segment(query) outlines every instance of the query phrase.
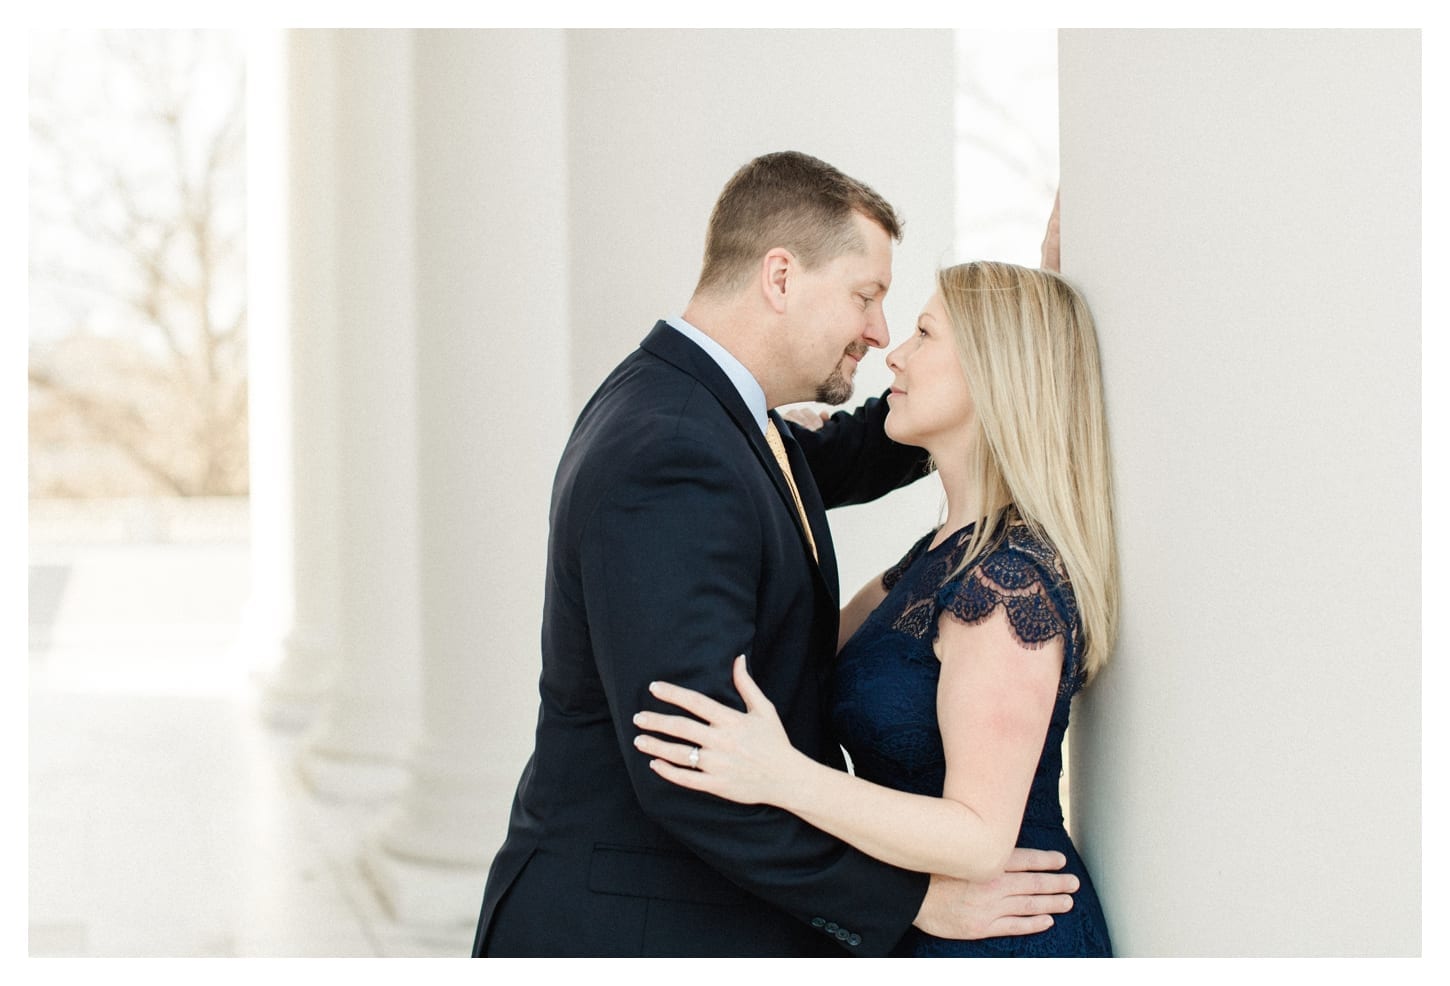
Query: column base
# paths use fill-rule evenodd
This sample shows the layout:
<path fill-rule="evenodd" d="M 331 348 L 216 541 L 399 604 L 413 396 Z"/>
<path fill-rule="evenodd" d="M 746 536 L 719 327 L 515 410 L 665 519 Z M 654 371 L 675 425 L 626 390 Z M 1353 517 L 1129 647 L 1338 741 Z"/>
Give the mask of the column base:
<path fill-rule="evenodd" d="M 263 723 L 270 728 L 289 733 L 300 733 L 313 722 L 320 710 L 324 696 L 321 692 L 309 695 L 288 692 L 274 687 L 273 683 L 260 678 L 257 683 L 258 710 Z"/>
<path fill-rule="evenodd" d="M 311 793 L 326 800 L 355 803 L 370 803 L 390 800 L 400 795 L 409 786 L 410 774 L 404 765 L 394 762 L 334 756 L 318 750 L 304 749 L 298 753 L 295 763 L 297 770 Z"/>
<path fill-rule="evenodd" d="M 507 835 L 517 777 L 513 772 L 449 769 L 449 766 L 467 762 L 467 753 L 449 754 L 439 748 L 423 744 L 410 762 L 411 787 L 382 818 L 371 843 L 391 857 L 447 868 L 486 868 Z"/>
<path fill-rule="evenodd" d="M 288 732 L 300 732 L 317 718 L 336 674 L 333 650 L 319 643 L 319 636 L 295 630 L 282 642 L 282 659 L 272 668 L 255 676 L 261 717 L 269 727 Z"/>
<path fill-rule="evenodd" d="M 487 866 L 448 866 L 403 858 L 388 851 L 374 839 L 366 843 L 359 860 L 361 870 L 378 894 L 390 916 L 402 925 L 441 928 L 469 927 L 476 925 L 488 871 Z"/>

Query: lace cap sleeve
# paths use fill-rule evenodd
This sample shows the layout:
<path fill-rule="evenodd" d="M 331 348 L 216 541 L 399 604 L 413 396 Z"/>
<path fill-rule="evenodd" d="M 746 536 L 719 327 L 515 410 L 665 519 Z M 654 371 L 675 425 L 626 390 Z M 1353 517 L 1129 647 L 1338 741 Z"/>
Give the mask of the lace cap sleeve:
<path fill-rule="evenodd" d="M 883 574 L 881 578 L 882 584 L 886 591 L 891 591 L 900 580 L 905 572 L 926 550 L 936 531 L 932 530 L 924 536 L 907 552 L 905 556 Z"/>
<path fill-rule="evenodd" d="M 950 580 L 938 591 L 937 602 L 943 611 L 968 624 L 982 622 L 999 606 L 1004 609 L 1017 639 L 1026 647 L 1037 649 L 1058 636 L 1063 636 L 1065 646 L 1073 644 L 1078 621 L 1075 598 L 1067 584 L 1059 557 L 1053 548 L 1030 533 L 1023 524 L 1010 527 L 1001 545 L 957 578 Z"/>

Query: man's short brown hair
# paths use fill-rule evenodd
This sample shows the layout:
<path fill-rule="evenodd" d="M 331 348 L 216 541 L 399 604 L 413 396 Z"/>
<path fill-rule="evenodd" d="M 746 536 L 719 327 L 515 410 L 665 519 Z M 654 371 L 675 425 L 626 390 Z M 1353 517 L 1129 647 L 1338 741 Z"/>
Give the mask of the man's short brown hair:
<path fill-rule="evenodd" d="M 901 223 L 891 205 L 868 186 L 815 157 L 791 150 L 762 155 L 744 165 L 726 184 L 712 212 L 707 232 L 705 254 L 697 292 L 733 292 L 745 284 L 762 255 L 776 247 L 786 247 L 809 269 L 864 246 L 851 220 L 857 211 L 883 228 L 895 240 L 901 240 Z"/>

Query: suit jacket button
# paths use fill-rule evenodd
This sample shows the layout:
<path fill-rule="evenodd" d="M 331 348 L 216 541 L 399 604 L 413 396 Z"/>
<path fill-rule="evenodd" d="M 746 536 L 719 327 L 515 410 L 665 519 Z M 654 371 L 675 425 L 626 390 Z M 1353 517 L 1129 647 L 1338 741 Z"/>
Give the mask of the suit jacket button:
<path fill-rule="evenodd" d="M 842 928 L 835 931 L 835 936 L 842 941 L 846 941 L 849 937 L 849 933 L 846 929 Z"/>
<path fill-rule="evenodd" d="M 847 940 L 850 946 L 857 946 L 861 944 L 861 939 L 859 935 L 852 933 Z"/>
<path fill-rule="evenodd" d="M 820 917 L 816 917 L 811 920 L 812 927 L 819 929 L 824 927 L 826 923 L 824 918 Z"/>
<path fill-rule="evenodd" d="M 834 922 L 830 922 L 825 925 L 825 930 L 827 933 L 834 934 L 839 930 L 839 926 Z"/>

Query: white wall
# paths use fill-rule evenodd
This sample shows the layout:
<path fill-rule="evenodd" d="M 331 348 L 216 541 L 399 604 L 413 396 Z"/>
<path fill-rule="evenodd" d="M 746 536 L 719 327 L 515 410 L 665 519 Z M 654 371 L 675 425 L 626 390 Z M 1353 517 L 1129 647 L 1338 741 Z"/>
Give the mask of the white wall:
<path fill-rule="evenodd" d="M 739 166 L 761 153 L 791 148 L 815 155 L 873 186 L 905 217 L 904 240 L 897 247 L 886 312 L 895 340 L 908 329 L 934 288 L 934 269 L 949 258 L 954 236 L 953 105 L 954 51 L 951 31 L 845 31 L 608 30 L 568 32 L 569 207 L 572 409 L 577 411 L 614 364 L 634 348 L 657 319 L 682 312 L 698 276 L 708 215 L 723 185 Z M 845 594 L 896 560 L 936 519 L 939 496 L 934 479 L 887 502 L 832 513 Z M 858 371 L 857 399 L 883 392 L 890 380 L 882 352 L 872 352 Z"/>
<path fill-rule="evenodd" d="M 1416 955 L 1420 946 L 1420 143 L 1419 34 L 1411 31 L 1064 31 L 1060 38 L 1063 272 L 1083 288 L 1099 322 L 1117 477 L 1125 620 L 1118 655 L 1077 709 L 1073 746 L 1075 828 L 1103 895 L 1118 951 L 1132 955 Z"/>

